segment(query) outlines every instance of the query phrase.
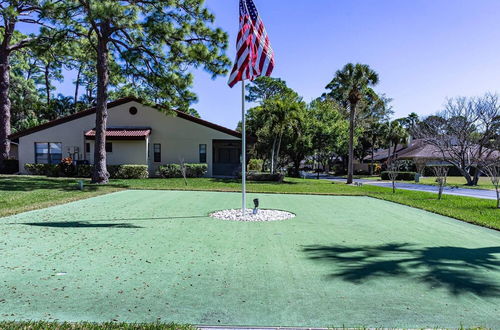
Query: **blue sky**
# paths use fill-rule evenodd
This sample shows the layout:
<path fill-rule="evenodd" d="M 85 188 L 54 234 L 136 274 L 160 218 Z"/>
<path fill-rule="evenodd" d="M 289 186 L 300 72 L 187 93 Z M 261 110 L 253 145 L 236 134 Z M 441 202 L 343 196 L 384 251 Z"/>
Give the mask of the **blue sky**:
<path fill-rule="evenodd" d="M 500 1 L 495 0 L 278 0 L 254 0 L 267 28 L 276 56 L 276 65 L 273 76 L 282 78 L 308 102 L 324 92 L 324 87 L 332 78 L 335 72 L 348 62 L 359 62 L 368 64 L 379 73 L 380 83 L 375 89 L 394 99 L 392 104 L 397 118 L 414 112 L 425 116 L 441 109 L 446 97 L 479 95 L 489 91 L 500 91 Z M 214 80 L 201 70 L 197 72 L 193 90 L 199 95 L 199 102 L 194 105 L 203 118 L 231 128 L 235 127 L 241 115 L 241 90 L 237 87 L 230 89 L 227 85 L 227 77 L 220 77 Z M 238 0 L 207 0 L 206 5 L 216 14 L 216 25 L 228 32 L 230 37 L 229 57 L 233 60 L 235 52 L 235 39 L 238 28 Z M 58 89 L 71 95 L 73 87 L 70 78 Z"/>

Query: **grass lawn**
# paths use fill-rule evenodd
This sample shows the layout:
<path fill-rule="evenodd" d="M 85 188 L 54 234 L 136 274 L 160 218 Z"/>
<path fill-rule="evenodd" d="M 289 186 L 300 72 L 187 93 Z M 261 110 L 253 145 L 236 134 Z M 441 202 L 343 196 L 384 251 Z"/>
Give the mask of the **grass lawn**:
<path fill-rule="evenodd" d="M 488 177 L 480 177 L 479 181 L 477 186 L 468 186 L 467 187 L 465 178 L 461 177 L 447 177 L 447 184 L 450 186 L 457 186 L 462 188 L 481 189 L 494 189 L 493 185 Z M 424 177 L 420 179 L 420 183 L 423 184 L 437 185 L 435 177 Z"/>
<path fill-rule="evenodd" d="M 140 324 L 111 322 L 101 323 L 79 322 L 78 323 L 58 322 L 34 321 L 18 322 L 14 321 L 10 322 L 0 322 L 0 329 L 17 330 L 48 330 L 52 329 L 57 330 L 112 330 L 116 329 L 123 330 L 194 330 L 197 328 L 187 325 L 168 324 L 156 323 Z"/>
<path fill-rule="evenodd" d="M 0 217 L 40 208 L 125 189 L 191 190 L 228 191 L 239 191 L 242 185 L 236 180 L 210 179 L 206 178 L 196 179 L 188 179 L 188 186 L 180 179 L 112 180 L 110 184 L 105 186 L 89 185 L 87 179 L 84 191 L 75 190 L 77 179 L 51 178 L 23 176 L 0 176 Z M 248 191 L 252 192 L 345 195 L 369 196 L 419 208 L 461 220 L 500 230 L 500 211 L 494 207 L 497 201 L 446 195 L 440 202 L 433 193 L 398 190 L 395 194 L 388 188 L 365 185 L 361 187 L 350 186 L 340 183 L 332 183 L 326 180 L 302 179 L 287 178 L 283 184 L 251 182 L 247 184 Z"/>
<path fill-rule="evenodd" d="M 278 326 L 456 327 L 482 326 L 500 328 L 500 232 L 370 197 L 263 194 L 250 194 L 249 199 L 259 197 L 263 207 L 289 210 L 297 215 L 293 220 L 264 223 L 247 223 L 224 221 L 208 218 L 208 212 L 229 207 L 239 207 L 240 194 L 215 192 L 135 190 L 119 192 L 2 218 L 0 226 L 0 318 L 5 321 L 22 320 L 117 322 L 170 322 L 194 324 Z"/>
<path fill-rule="evenodd" d="M 50 178 L 38 176 L 12 176 L 0 175 L 0 217 L 17 213 L 64 203 L 95 196 L 119 190 L 117 186 L 106 186 L 86 185 L 84 191 L 80 191 L 76 189 L 78 180 L 74 179 L 60 178 Z"/>
<path fill-rule="evenodd" d="M 467 186 L 466 181 L 464 177 L 451 176 L 447 178 L 447 186 L 457 186 L 461 188 L 476 189 L 488 189 L 492 190 L 495 188 L 491 182 L 490 178 L 486 177 L 480 177 L 479 181 L 477 186 Z M 432 185 L 436 185 L 437 187 L 436 177 L 426 176 L 428 177 L 421 177 L 419 184 Z M 380 176 L 355 176 L 355 179 L 364 179 L 368 180 L 381 181 Z M 414 179 L 409 181 L 397 181 L 400 182 L 411 183 L 415 183 Z"/>

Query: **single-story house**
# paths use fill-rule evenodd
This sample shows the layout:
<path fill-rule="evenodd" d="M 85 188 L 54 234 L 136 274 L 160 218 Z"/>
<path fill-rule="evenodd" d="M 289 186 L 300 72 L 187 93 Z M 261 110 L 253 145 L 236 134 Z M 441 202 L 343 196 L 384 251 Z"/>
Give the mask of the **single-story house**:
<path fill-rule="evenodd" d="M 373 161 L 376 163 L 383 163 L 387 161 L 389 157 L 393 157 L 394 151 L 394 147 L 392 146 L 391 148 L 379 149 L 374 150 L 373 157 Z M 407 144 L 398 144 L 396 147 L 396 153 L 398 153 L 403 150 L 407 148 Z M 371 163 L 372 159 L 372 156 L 371 151 L 368 155 L 363 158 L 363 163 Z"/>
<path fill-rule="evenodd" d="M 383 163 L 387 162 L 389 153 L 390 152 L 391 157 L 394 157 L 399 160 L 405 160 L 412 161 L 415 165 L 417 171 L 422 172 L 425 167 L 430 167 L 440 165 L 445 165 L 450 166 L 450 175 L 461 175 L 458 169 L 453 166 L 447 160 L 451 158 L 449 152 L 445 151 L 444 156 L 442 151 L 437 146 L 430 144 L 424 139 L 411 140 L 407 145 L 398 145 L 394 156 L 393 149 L 385 149 L 379 150 L 374 153 L 374 161 L 378 163 Z M 500 151 L 485 149 L 487 151 L 491 151 L 487 159 L 500 159 Z M 364 162 L 369 162 L 371 159 L 371 155 L 369 155 L 364 158 Z M 470 152 L 477 152 L 477 145 L 476 148 L 470 148 Z M 476 155 L 469 156 L 474 159 Z"/>
<path fill-rule="evenodd" d="M 176 110 L 165 110 L 160 106 L 149 106 L 137 98 L 124 98 L 109 103 L 106 136 L 107 165 L 137 164 L 147 165 L 150 175 L 154 176 L 161 164 L 178 163 L 182 160 L 187 163 L 205 163 L 209 166 L 207 176 L 232 176 L 240 167 L 241 143 L 241 133 L 198 118 Z M 95 108 L 91 108 L 11 135 L 10 139 L 17 144 L 17 156 L 21 173 L 25 173 L 24 164 L 31 163 L 49 163 L 56 164 L 69 155 L 73 160 L 93 163 L 95 132 Z"/>

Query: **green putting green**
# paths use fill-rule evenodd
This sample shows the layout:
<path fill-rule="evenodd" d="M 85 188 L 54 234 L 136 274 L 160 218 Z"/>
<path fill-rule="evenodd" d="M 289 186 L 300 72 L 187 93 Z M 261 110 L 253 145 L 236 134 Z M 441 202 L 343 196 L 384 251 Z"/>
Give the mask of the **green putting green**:
<path fill-rule="evenodd" d="M 366 197 L 340 197 L 295 195 L 251 194 L 247 199 L 260 198 L 261 207 L 288 210 L 297 214 L 295 218 L 281 222 L 247 223 L 216 220 L 206 216 L 211 211 L 239 206 L 241 195 L 234 193 L 156 191 L 124 191 L 0 219 L 0 320 L 29 320 L 153 322 L 157 321 L 213 325 L 301 326 L 436 327 L 481 326 L 500 328 L 500 232 L 472 225 L 416 209 Z"/>

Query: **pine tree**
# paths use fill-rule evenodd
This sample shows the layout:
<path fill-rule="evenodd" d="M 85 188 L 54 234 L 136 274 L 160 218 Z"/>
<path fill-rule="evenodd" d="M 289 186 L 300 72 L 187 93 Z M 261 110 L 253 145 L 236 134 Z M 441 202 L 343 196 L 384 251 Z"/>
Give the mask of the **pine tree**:
<path fill-rule="evenodd" d="M 107 183 L 109 176 L 106 167 L 105 132 L 107 121 L 107 104 L 109 96 L 110 64 L 113 60 L 120 66 L 122 76 L 127 78 L 129 84 L 152 91 L 169 106 L 180 108 L 189 108 L 189 104 L 197 98 L 189 91 L 193 78 L 187 69 L 202 67 L 214 76 L 227 73 L 229 62 L 224 53 L 227 43 L 227 36 L 222 30 L 213 27 L 214 17 L 203 5 L 204 0 L 151 0 L 65 0 L 61 2 L 57 17 L 54 21 L 61 31 L 65 31 L 75 38 L 88 41 L 96 53 L 97 90 L 96 105 L 96 130 L 94 162 L 94 171 L 92 177 L 93 183 Z"/>

